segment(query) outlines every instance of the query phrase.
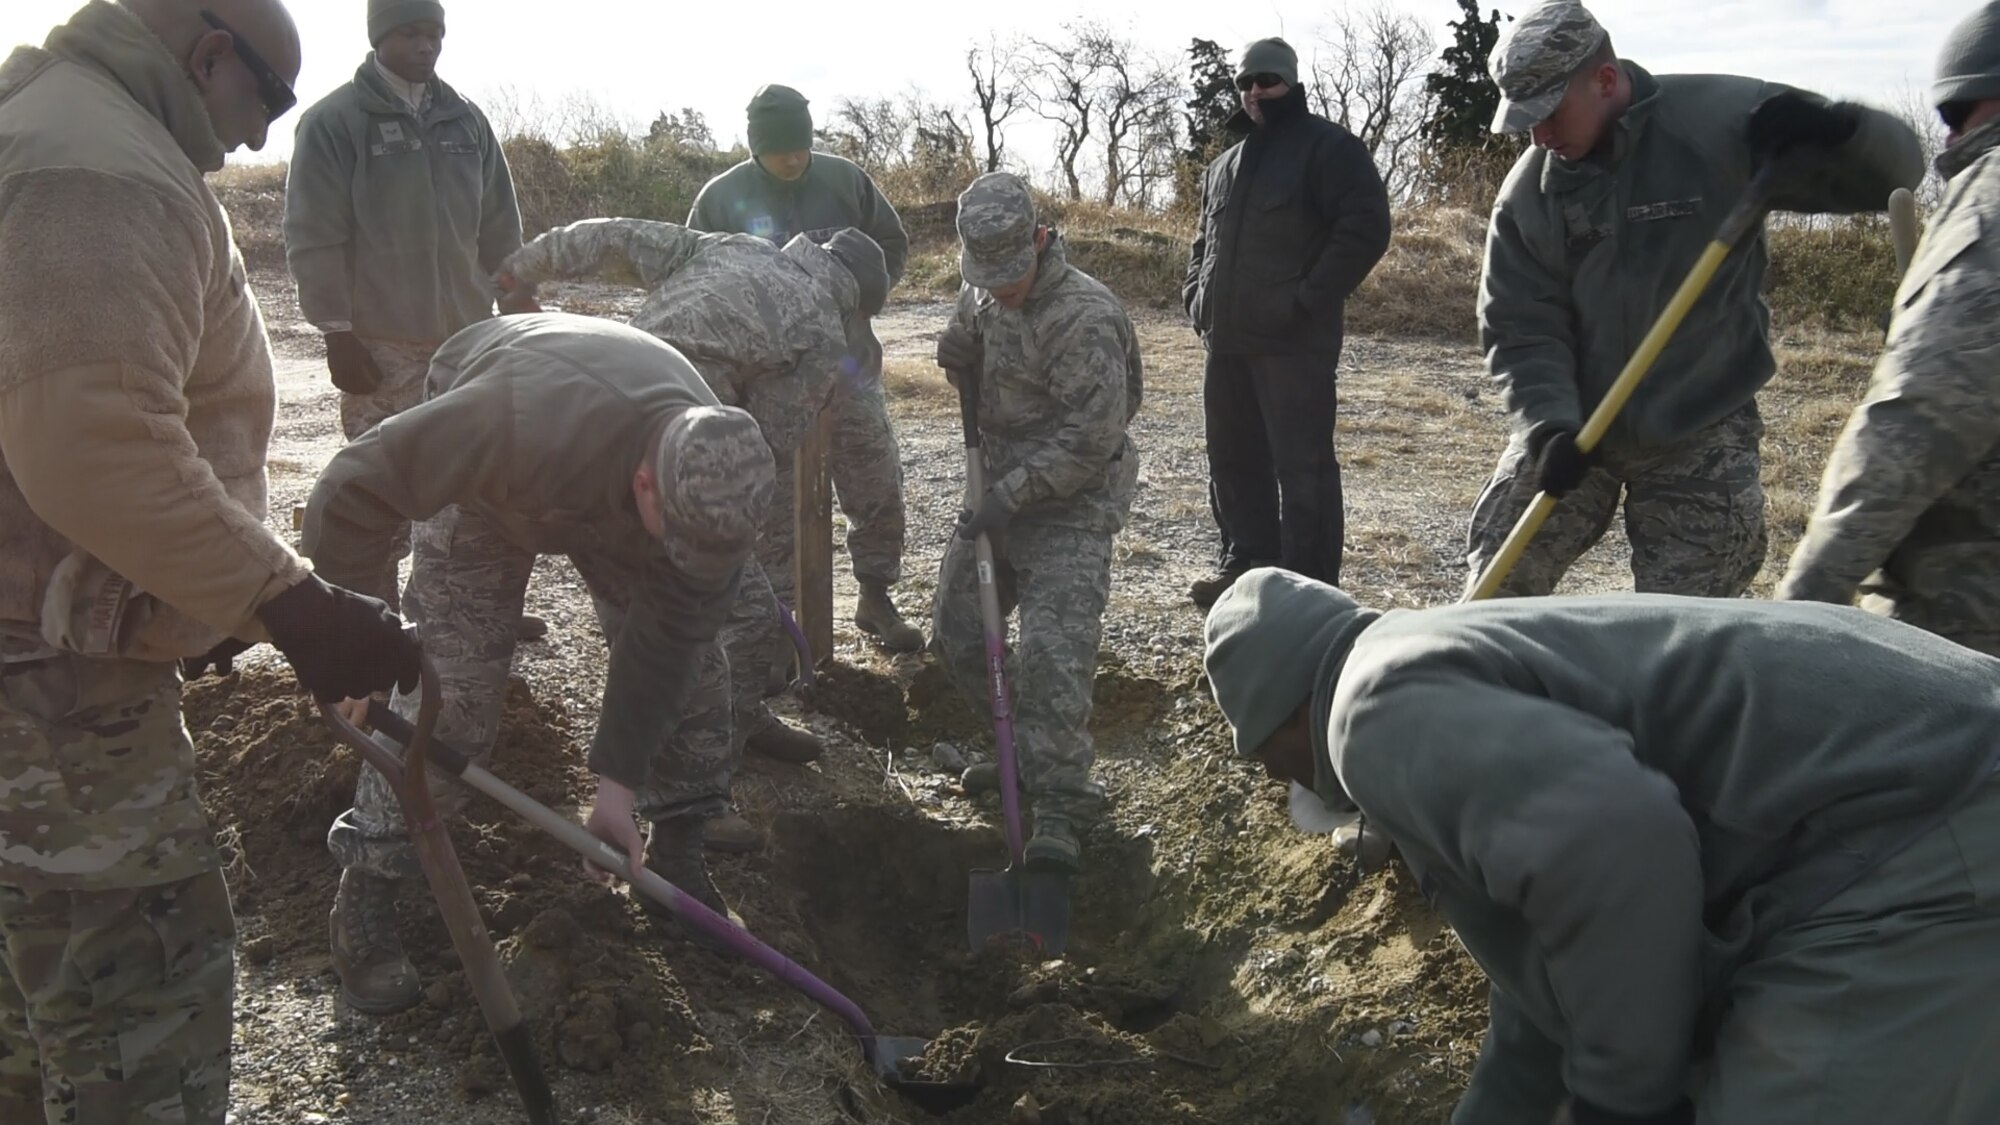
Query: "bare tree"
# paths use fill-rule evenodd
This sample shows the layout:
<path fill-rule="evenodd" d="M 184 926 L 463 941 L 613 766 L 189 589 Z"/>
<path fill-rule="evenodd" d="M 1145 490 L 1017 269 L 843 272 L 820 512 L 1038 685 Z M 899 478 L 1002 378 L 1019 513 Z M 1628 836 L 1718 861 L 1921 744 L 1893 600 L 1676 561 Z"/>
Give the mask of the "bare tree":
<path fill-rule="evenodd" d="M 1423 78 L 1437 49 L 1430 29 L 1417 19 L 1378 0 L 1374 6 L 1358 13 L 1344 9 L 1320 37 L 1311 67 L 1314 109 L 1356 135 L 1372 154 L 1392 195 L 1397 191 L 1415 159 L 1420 128 L 1427 115 L 1427 98 Z"/>
<path fill-rule="evenodd" d="M 1888 108 L 1902 118 L 1918 135 L 1926 171 L 1923 181 L 1915 193 L 1921 209 L 1927 212 L 1936 207 L 1943 197 L 1944 181 L 1935 168 L 1935 159 L 1946 146 L 1947 132 L 1927 93 L 1906 81 L 1893 105 Z"/>
<path fill-rule="evenodd" d="M 1140 52 L 1132 41 L 1110 35 L 1101 28 L 1091 28 L 1080 37 L 1099 77 L 1097 97 L 1103 144 L 1103 202 L 1108 205 L 1148 206 L 1150 186 L 1160 170 L 1158 158 L 1164 155 L 1169 166 L 1176 134 L 1174 108 L 1181 89 L 1177 77 L 1165 62 Z"/>
<path fill-rule="evenodd" d="M 902 160 L 914 121 L 907 105 L 886 97 L 864 99 L 842 98 L 835 103 L 833 120 L 817 131 L 820 139 L 837 153 L 871 170 L 882 170 Z"/>
<path fill-rule="evenodd" d="M 1064 24 L 1065 39 L 1057 40 L 1029 39 L 1037 59 L 1026 92 L 1031 111 L 1058 127 L 1056 172 L 1071 201 L 1083 199 L 1081 166 L 1096 125 L 1101 79 L 1101 56 L 1091 43 L 1108 35 L 1099 24 Z"/>
<path fill-rule="evenodd" d="M 984 49 L 976 45 L 967 50 L 966 63 L 981 121 L 984 146 L 983 169 L 987 173 L 1000 170 L 1005 154 L 1003 126 L 1024 103 L 1026 96 L 1019 68 L 1019 44 L 1012 39 L 1004 43 L 990 37 Z"/>

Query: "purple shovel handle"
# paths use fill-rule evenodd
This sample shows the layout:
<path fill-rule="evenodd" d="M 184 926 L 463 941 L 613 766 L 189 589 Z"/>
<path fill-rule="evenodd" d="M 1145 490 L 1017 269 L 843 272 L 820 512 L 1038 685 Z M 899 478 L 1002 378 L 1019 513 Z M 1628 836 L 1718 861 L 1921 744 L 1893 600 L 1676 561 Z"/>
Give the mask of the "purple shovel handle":
<path fill-rule="evenodd" d="M 799 658 L 803 686 L 809 690 L 815 685 L 816 677 L 810 643 L 787 605 L 773 594 L 773 599 L 781 624 L 791 640 Z"/>

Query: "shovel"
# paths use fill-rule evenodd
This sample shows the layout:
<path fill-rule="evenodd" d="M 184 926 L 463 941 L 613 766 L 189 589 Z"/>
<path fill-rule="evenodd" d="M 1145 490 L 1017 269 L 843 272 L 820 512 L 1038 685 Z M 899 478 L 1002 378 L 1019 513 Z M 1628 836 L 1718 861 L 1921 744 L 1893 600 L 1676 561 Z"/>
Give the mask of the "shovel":
<path fill-rule="evenodd" d="M 928 1081 L 905 1077 L 905 1064 L 928 1049 L 929 1039 L 879 1035 L 858 1005 L 804 968 L 645 867 L 632 869 L 625 854 L 595 837 L 580 825 L 537 802 L 478 765 L 459 749 L 426 737 L 421 713 L 416 727 L 378 701 L 370 701 L 368 724 L 388 740 L 407 746 L 427 743 L 434 766 L 477 792 L 486 795 L 556 839 L 592 863 L 625 879 L 636 891 L 671 911 L 676 918 L 831 1011 L 850 1029 L 877 1078 L 922 1107 L 946 1109 L 969 1103 L 979 1089 L 971 1084 Z M 357 731 L 356 736 L 387 758 L 394 755 Z"/>
<path fill-rule="evenodd" d="M 1719 230 L 1580 431 L 1575 441 L 1578 452 L 1587 454 L 1596 447 L 1623 406 L 1637 388 L 1736 243 L 1762 219 L 1782 164 L 1775 160 L 1765 165 L 1753 178 L 1746 191 L 1725 218 Z M 1539 491 L 1464 601 L 1477 601 L 1494 597 L 1554 509 L 1557 498 Z"/>
<path fill-rule="evenodd" d="M 972 950 L 981 950 L 995 937 L 1023 938 L 1038 949 L 1060 954 L 1066 947 L 1070 916 L 1067 874 L 1027 870 L 1025 863 L 1017 762 L 1005 665 L 1005 625 L 1000 606 L 993 553 L 989 537 L 983 532 L 975 538 L 974 550 L 986 657 L 988 692 L 993 717 L 1002 811 L 1010 865 L 1004 870 L 974 869 L 969 878 L 967 931 Z M 966 508 L 975 510 L 985 491 L 983 458 L 978 425 L 978 387 L 975 373 L 955 372 L 960 400 L 966 455 Z"/>
<path fill-rule="evenodd" d="M 554 1125 L 556 1118 L 553 1096 L 462 869 L 431 796 L 426 774 L 427 757 L 437 746 L 431 738 L 441 701 L 438 676 L 428 656 L 420 659 L 421 698 L 416 726 L 403 723 L 405 752 L 400 758 L 353 726 L 329 703 L 320 708 L 338 736 L 391 783 L 425 875 L 484 1018 L 533 1125 Z"/>

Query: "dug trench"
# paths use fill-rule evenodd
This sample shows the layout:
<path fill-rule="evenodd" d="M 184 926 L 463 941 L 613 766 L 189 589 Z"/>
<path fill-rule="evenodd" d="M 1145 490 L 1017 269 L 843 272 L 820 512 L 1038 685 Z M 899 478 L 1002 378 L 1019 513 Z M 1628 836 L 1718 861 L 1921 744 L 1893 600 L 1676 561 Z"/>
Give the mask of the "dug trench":
<path fill-rule="evenodd" d="M 451 832 L 561 1105 L 577 1120 L 616 1122 L 1041 1122 L 1050 1125 L 1250 1121 L 1281 1125 L 1443 1122 L 1468 1073 L 1484 1020 L 1484 986 L 1398 866 L 1361 876 L 1320 839 L 1296 835 L 1273 788 L 1230 752 L 1226 730 L 1197 678 L 1171 684 L 1101 667 L 1094 727 L 1109 811 L 1086 839 L 1086 870 L 1072 883 L 1072 941 L 1058 959 L 998 945 L 974 953 L 964 935 L 968 872 L 1005 865 L 996 808 L 966 798 L 952 771 L 990 746 L 984 724 L 927 661 L 902 668 L 829 666 L 800 717 L 829 741 L 828 755 L 812 768 L 748 762 L 738 782 L 738 804 L 771 838 L 761 854 L 715 860 L 716 880 L 753 932 L 857 1001 L 883 1034 L 935 1037 L 910 1073 L 971 1087 L 962 1104 L 922 1106 L 881 1086 L 836 1018 L 747 965 L 696 947 L 620 892 L 586 881 L 573 855 L 477 795 Z M 190 685 L 186 708 L 236 896 L 248 995 L 259 986 L 331 995 L 326 919 L 338 874 L 323 845 L 327 826 L 348 803 L 358 768 L 277 664 Z M 416 884 L 401 901 L 401 934 L 427 985 L 415 1009 L 379 1019 L 335 1009 L 321 1061 L 297 1074 L 289 1102 L 333 1121 L 358 1104 L 356 1087 L 390 1079 L 448 1086 L 466 1121 L 522 1119 L 434 907 Z M 492 771 L 538 800 L 573 815 L 591 791 L 582 748 L 587 716 L 512 681 Z"/>

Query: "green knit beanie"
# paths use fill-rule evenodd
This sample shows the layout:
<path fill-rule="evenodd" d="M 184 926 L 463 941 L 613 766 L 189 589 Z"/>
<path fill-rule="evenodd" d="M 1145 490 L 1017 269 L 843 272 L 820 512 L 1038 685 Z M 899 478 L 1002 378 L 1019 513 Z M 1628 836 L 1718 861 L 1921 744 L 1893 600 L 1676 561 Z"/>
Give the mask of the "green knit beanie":
<path fill-rule="evenodd" d="M 808 99 L 797 90 L 783 85 L 767 85 L 756 92 L 748 106 L 748 142 L 753 155 L 806 151 L 812 148 L 813 126 Z"/>
<path fill-rule="evenodd" d="M 420 22 L 433 22 L 443 27 L 445 19 L 443 4 L 434 0 L 368 0 L 368 32 L 371 45 L 376 45 L 397 28 Z"/>

